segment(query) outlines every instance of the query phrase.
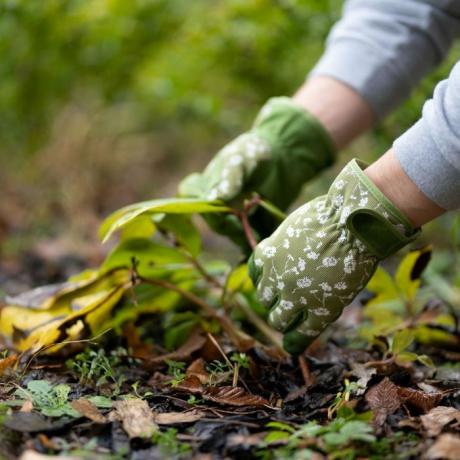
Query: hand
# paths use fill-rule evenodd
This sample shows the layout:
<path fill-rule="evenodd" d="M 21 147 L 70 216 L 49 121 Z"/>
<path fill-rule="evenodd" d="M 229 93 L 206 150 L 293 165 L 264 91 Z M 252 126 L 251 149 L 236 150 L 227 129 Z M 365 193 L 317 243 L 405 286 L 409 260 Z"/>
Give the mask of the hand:
<path fill-rule="evenodd" d="M 254 192 L 271 202 L 282 210 L 286 209 L 296 197 L 304 183 L 333 162 L 334 153 L 331 141 L 322 127 L 309 113 L 286 97 L 270 99 L 260 112 L 251 130 L 237 138 L 221 150 L 202 173 L 193 174 L 184 179 L 179 187 L 179 193 L 183 196 L 191 196 L 209 199 L 219 199 L 237 206 L 247 197 Z M 239 232 L 239 228 L 232 215 L 226 218 L 213 216 L 209 221 L 217 231 L 235 238 Z M 266 236 L 272 232 L 276 224 L 274 220 L 270 220 L 260 212 L 252 217 L 251 223 L 261 236 Z"/>
<path fill-rule="evenodd" d="M 379 261 L 392 254 L 413 240 L 419 233 L 402 213 L 391 203 L 362 170 L 363 164 L 353 159 L 343 170 L 332 184 L 327 194 L 317 198 L 296 210 L 283 222 L 273 234 L 258 245 L 250 260 L 250 274 L 257 288 L 259 298 L 270 309 L 268 321 L 276 329 L 284 332 L 284 345 L 287 351 L 294 354 L 302 352 L 328 325 L 339 317 L 342 311 L 365 286 L 373 274 Z"/>

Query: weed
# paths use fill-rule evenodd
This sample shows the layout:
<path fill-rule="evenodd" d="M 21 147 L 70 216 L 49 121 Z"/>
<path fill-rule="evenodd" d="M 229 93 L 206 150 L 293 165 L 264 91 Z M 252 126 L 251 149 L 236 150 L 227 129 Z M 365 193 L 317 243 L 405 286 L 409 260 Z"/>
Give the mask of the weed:
<path fill-rule="evenodd" d="M 60 384 L 53 386 L 45 380 L 32 380 L 27 385 L 27 389 L 19 388 L 15 394 L 27 400 L 31 400 L 34 407 L 44 415 L 51 417 L 60 417 L 65 415 L 73 417 L 78 417 L 79 415 L 72 407 L 68 401 L 68 397 L 71 389 L 67 384 Z"/>
<path fill-rule="evenodd" d="M 186 376 L 184 370 L 186 363 L 167 359 L 165 361 L 168 367 L 167 372 L 172 378 L 169 383 L 174 387 L 184 380 Z"/>
<path fill-rule="evenodd" d="M 178 458 L 182 458 L 186 456 L 190 455 L 191 451 L 190 445 L 184 442 L 179 441 L 177 437 L 178 432 L 177 429 L 170 428 L 163 432 L 159 431 L 154 434 L 152 438 L 152 442 L 158 445 L 163 456 L 167 458 L 171 457 Z"/>
<path fill-rule="evenodd" d="M 114 395 L 120 395 L 121 387 L 126 378 L 120 370 L 115 370 L 121 363 L 121 357 L 124 353 L 124 350 L 120 349 L 113 351 L 108 356 L 102 347 L 97 351 L 87 347 L 83 352 L 75 356 L 75 358 L 67 361 L 67 367 L 76 372 L 80 376 L 79 380 L 81 384 L 87 383 L 91 382 L 98 386 L 111 382 L 114 386 Z"/>

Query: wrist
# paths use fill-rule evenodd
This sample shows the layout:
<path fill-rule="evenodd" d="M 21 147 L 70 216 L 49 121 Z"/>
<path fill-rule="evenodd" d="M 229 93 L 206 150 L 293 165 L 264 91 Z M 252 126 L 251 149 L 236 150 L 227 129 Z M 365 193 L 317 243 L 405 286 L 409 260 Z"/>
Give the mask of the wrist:
<path fill-rule="evenodd" d="M 301 87 L 293 97 L 293 102 L 306 110 L 316 118 L 328 134 L 337 149 L 343 148 L 353 140 L 372 126 L 374 117 L 371 107 L 355 90 L 333 78 L 321 76 L 311 78 Z"/>
<path fill-rule="evenodd" d="M 411 222 L 415 227 L 419 227 L 425 224 L 446 212 L 422 193 L 401 167 L 391 148 L 389 151 L 365 170 L 365 173 L 375 185 Z"/>

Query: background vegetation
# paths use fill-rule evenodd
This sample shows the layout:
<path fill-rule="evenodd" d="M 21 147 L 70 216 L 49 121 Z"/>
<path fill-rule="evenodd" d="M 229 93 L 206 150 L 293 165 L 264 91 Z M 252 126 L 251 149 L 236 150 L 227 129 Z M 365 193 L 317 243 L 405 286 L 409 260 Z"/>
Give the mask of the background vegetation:
<path fill-rule="evenodd" d="M 0 250 L 3 258 L 14 255 L 36 243 L 58 235 L 71 247 L 82 242 L 89 244 L 96 241 L 96 228 L 102 216 L 124 204 L 143 199 L 173 195 L 178 181 L 185 174 L 202 167 L 219 147 L 248 127 L 256 112 L 266 99 L 274 95 L 293 94 L 321 53 L 330 27 L 340 16 L 341 0 L 229 0 L 225 1 L 183 0 L 50 0 L 43 1 L 0 0 L 0 149 L 2 196 L 0 203 Z M 455 56 L 426 80 L 410 100 L 392 117 L 353 147 L 353 154 L 370 159 L 384 152 L 393 139 L 418 117 L 422 103 L 431 93 L 435 82 L 446 75 Z M 307 187 L 305 194 L 312 195 L 325 189 L 333 173 Z M 352 153 L 345 153 L 339 162 L 344 163 Z"/>

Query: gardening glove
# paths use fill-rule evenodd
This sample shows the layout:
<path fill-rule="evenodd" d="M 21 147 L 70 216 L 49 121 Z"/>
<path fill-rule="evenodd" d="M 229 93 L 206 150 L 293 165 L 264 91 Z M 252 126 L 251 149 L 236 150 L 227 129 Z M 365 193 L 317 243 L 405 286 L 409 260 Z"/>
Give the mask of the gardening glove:
<path fill-rule="evenodd" d="M 256 248 L 249 262 L 250 275 L 257 289 L 258 298 L 270 309 L 268 319 L 269 323 L 276 329 L 284 332 L 284 348 L 292 354 L 301 353 L 326 327 L 340 316 L 343 310 L 367 284 L 381 260 L 394 253 L 415 239 L 419 233 L 408 220 L 383 194 L 364 173 L 365 164 L 353 159 L 342 171 L 331 186 L 327 194 L 319 197 L 302 206 L 291 214 L 270 237 L 262 241 Z"/>
<path fill-rule="evenodd" d="M 251 130 L 241 135 L 219 151 L 203 172 L 190 175 L 183 180 L 179 187 L 179 195 L 211 199 L 219 199 L 237 207 L 254 192 L 270 202 L 280 209 L 285 210 L 297 196 L 303 184 L 332 163 L 334 159 L 334 151 L 331 140 L 317 120 L 287 97 L 271 98 L 260 111 Z M 214 230 L 230 237 L 240 245 L 242 241 L 241 226 L 234 215 L 212 215 L 207 219 Z M 250 218 L 251 225 L 261 237 L 268 236 L 276 228 L 278 222 L 263 209 L 259 208 Z"/>

